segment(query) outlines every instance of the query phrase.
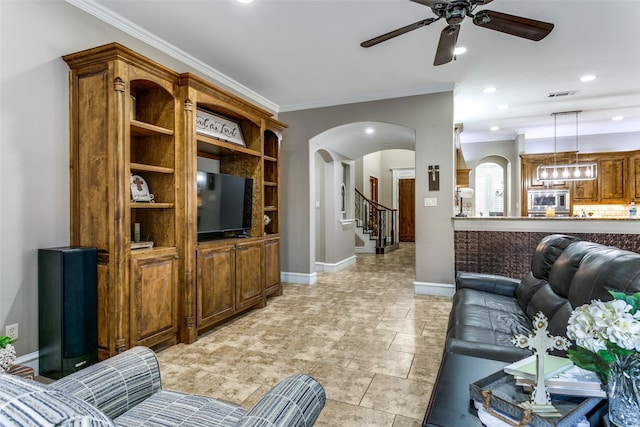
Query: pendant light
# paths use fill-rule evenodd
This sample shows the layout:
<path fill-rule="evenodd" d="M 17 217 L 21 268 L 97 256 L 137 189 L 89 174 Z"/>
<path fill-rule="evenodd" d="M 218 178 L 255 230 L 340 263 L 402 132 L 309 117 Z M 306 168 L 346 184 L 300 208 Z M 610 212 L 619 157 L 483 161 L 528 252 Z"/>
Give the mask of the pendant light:
<path fill-rule="evenodd" d="M 554 162 L 550 165 L 540 165 L 537 169 L 537 179 L 544 182 L 563 181 L 574 181 L 593 180 L 597 178 L 597 162 L 579 162 L 578 154 L 579 150 L 578 137 L 579 139 L 578 122 L 578 114 L 582 111 L 570 111 L 566 112 L 551 113 L 554 118 Z M 563 164 L 557 164 L 557 115 L 575 114 L 575 141 L 576 145 L 575 158 L 575 163 Z"/>

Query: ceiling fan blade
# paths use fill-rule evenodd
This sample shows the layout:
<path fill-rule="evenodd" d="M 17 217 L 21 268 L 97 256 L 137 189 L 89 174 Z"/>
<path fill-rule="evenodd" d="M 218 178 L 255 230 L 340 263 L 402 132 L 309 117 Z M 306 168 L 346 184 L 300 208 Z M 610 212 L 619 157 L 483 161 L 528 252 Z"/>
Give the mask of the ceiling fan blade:
<path fill-rule="evenodd" d="M 446 6 L 447 5 L 451 3 L 450 1 L 446 0 L 410 0 L 413 2 L 422 4 L 426 6 L 428 6 L 433 9 L 436 5 L 441 4 Z"/>
<path fill-rule="evenodd" d="M 474 24 L 483 27 L 508 34 L 524 38 L 535 41 L 539 41 L 548 35 L 554 27 L 554 24 L 544 22 L 522 17 L 516 16 L 494 11 L 486 10 L 476 14 L 473 19 Z"/>
<path fill-rule="evenodd" d="M 460 25 L 449 25 L 442 30 L 434 61 L 434 66 L 442 65 L 451 61 L 454 56 L 454 51 L 459 33 L 460 29 Z"/>
<path fill-rule="evenodd" d="M 439 19 L 440 18 L 428 18 L 400 28 L 371 39 L 361 43 L 362 47 L 368 48 L 390 39 L 404 34 L 414 30 L 428 25 Z"/>

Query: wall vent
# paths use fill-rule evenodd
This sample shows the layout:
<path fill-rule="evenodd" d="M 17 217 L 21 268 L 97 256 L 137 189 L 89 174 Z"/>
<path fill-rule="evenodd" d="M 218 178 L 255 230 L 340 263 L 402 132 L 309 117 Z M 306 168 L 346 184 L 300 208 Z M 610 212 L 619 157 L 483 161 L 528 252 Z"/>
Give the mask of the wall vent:
<path fill-rule="evenodd" d="M 546 96 L 549 98 L 562 97 L 566 96 L 570 96 L 574 95 L 579 91 L 575 90 L 572 90 L 574 91 L 565 91 L 550 93 Z"/>

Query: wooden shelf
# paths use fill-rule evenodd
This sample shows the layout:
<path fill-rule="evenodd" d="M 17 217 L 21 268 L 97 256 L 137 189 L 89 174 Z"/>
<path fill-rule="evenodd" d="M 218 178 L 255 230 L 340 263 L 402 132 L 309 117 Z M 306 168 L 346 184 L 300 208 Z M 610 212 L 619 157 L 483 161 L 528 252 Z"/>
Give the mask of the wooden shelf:
<path fill-rule="evenodd" d="M 202 151 L 208 153 L 222 156 L 229 155 L 233 155 L 240 153 L 258 157 L 262 157 L 262 153 L 237 144 L 230 143 L 213 137 L 206 136 L 201 134 L 197 134 L 198 147 L 198 151 Z"/>
<path fill-rule="evenodd" d="M 270 186 L 277 187 L 278 185 L 277 183 L 268 181 L 265 181 L 264 184 L 266 186 Z"/>
<path fill-rule="evenodd" d="M 279 159 L 269 156 L 265 155 L 264 158 L 264 160 L 268 161 L 277 162 L 278 160 Z"/>
<path fill-rule="evenodd" d="M 170 209 L 174 207 L 174 203 L 158 203 L 136 202 L 131 202 L 129 207 L 136 209 Z"/>
<path fill-rule="evenodd" d="M 173 174 L 175 169 L 163 167 L 144 164 L 138 163 L 131 163 L 129 168 L 133 171 L 140 171 L 160 173 L 167 174 Z"/>
<path fill-rule="evenodd" d="M 265 206 L 264 209 L 265 212 L 273 212 L 278 210 L 278 208 L 274 206 Z"/>
<path fill-rule="evenodd" d="M 134 136 L 145 136 L 162 135 L 166 135 L 173 136 L 174 134 L 173 130 L 154 125 L 136 120 L 131 120 L 131 134 Z"/>

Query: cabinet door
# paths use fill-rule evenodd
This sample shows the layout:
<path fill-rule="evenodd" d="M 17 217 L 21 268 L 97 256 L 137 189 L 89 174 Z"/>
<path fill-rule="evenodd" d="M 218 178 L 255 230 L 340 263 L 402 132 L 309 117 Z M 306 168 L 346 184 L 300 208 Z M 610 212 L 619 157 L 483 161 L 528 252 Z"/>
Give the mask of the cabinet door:
<path fill-rule="evenodd" d="M 168 341 L 175 345 L 178 329 L 177 266 L 177 251 L 167 251 L 163 253 L 150 252 L 132 255 L 131 263 L 130 324 L 130 346 L 141 345 L 152 347 L 157 344 Z"/>
<path fill-rule="evenodd" d="M 605 202 L 625 202 L 625 183 L 626 157 L 619 157 L 598 161 L 598 176 L 600 201 Z"/>
<path fill-rule="evenodd" d="M 281 295 L 282 293 L 282 288 L 280 278 L 280 250 L 279 239 L 267 239 L 264 243 L 265 275 L 265 292 L 267 296 L 272 294 Z"/>
<path fill-rule="evenodd" d="M 197 267 L 196 289 L 197 295 L 197 325 L 199 329 L 213 324 L 233 314 L 235 309 L 235 252 L 234 245 L 217 248 L 198 249 L 196 257 Z"/>
<path fill-rule="evenodd" d="M 632 179 L 634 183 L 634 188 L 631 195 L 631 199 L 636 201 L 640 199 L 640 158 L 635 158 L 635 156 L 632 160 Z"/>
<path fill-rule="evenodd" d="M 250 242 L 252 243 L 238 244 L 236 250 L 236 307 L 238 310 L 258 304 L 264 305 L 265 300 L 263 276 L 262 255 L 262 242 Z"/>
<path fill-rule="evenodd" d="M 586 203 L 597 202 L 598 198 L 597 189 L 597 180 L 589 180 L 585 181 L 574 181 L 573 201 L 580 203 Z"/>

